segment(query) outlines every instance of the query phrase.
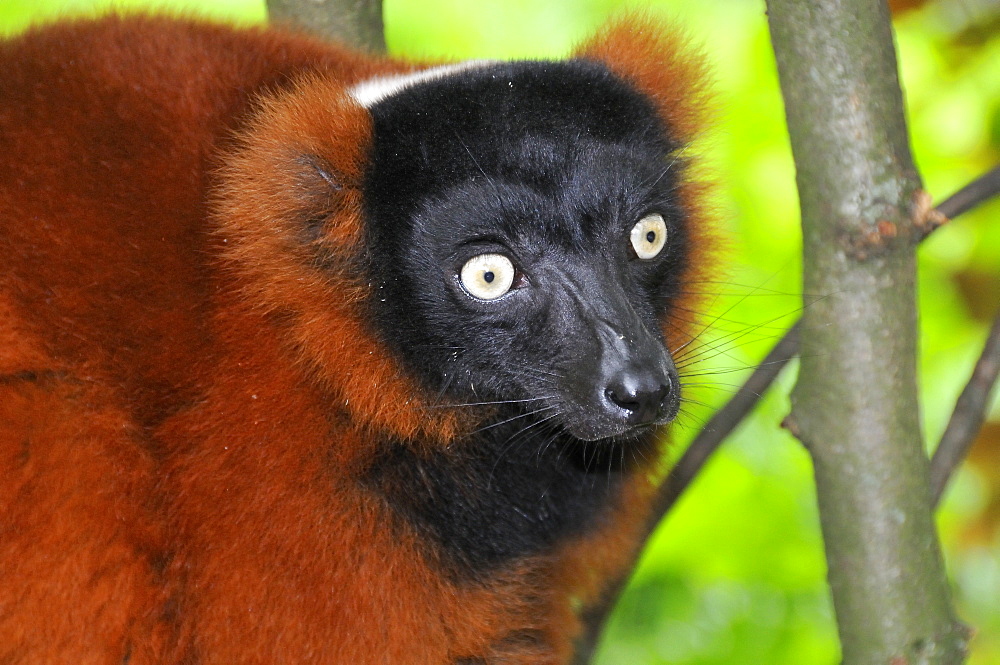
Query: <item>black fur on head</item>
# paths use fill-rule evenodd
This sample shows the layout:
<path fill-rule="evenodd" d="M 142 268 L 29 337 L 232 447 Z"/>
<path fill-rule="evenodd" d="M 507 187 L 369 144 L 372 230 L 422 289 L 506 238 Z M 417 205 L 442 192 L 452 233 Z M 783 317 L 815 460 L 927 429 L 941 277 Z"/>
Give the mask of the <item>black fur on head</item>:
<path fill-rule="evenodd" d="M 364 185 L 367 261 L 372 287 L 372 318 L 379 335 L 424 386 L 450 404 L 505 402 L 517 413 L 533 412 L 578 440 L 640 437 L 676 416 L 680 385 L 661 327 L 686 264 L 685 217 L 676 193 L 679 148 L 647 99 L 595 61 L 488 63 L 413 85 L 371 104 L 373 147 Z M 486 254 L 507 256 L 514 269 L 510 290 L 492 301 L 473 296 L 460 274 L 471 258 Z M 652 215 L 663 217 L 667 243 L 653 258 L 640 258 L 631 240 L 636 224 Z"/>

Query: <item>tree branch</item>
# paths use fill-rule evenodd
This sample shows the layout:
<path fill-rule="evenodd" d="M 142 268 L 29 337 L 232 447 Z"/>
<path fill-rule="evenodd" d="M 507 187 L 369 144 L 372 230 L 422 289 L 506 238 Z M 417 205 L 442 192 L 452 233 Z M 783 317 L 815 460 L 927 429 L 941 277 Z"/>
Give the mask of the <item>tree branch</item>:
<path fill-rule="evenodd" d="M 268 12 L 271 22 L 296 26 L 326 39 L 342 43 L 374 53 L 383 53 L 386 49 L 382 12 L 382 0 L 267 0 Z"/>
<path fill-rule="evenodd" d="M 800 323 L 796 322 L 784 335 L 725 406 L 716 412 L 695 438 L 672 469 L 658 493 L 646 532 L 648 537 L 700 471 L 710 456 L 753 409 L 788 362 L 798 354 Z"/>
<path fill-rule="evenodd" d="M 1000 164 L 953 194 L 937 206 L 937 210 L 948 219 L 956 217 L 974 208 L 983 202 L 997 195 L 1000 191 Z"/>
<path fill-rule="evenodd" d="M 937 506 L 950 476 L 966 456 L 983 423 L 993 389 L 1000 373 L 1000 312 L 994 320 L 983 351 L 973 371 L 971 378 L 959 397 L 952 415 L 932 458 L 930 480 L 933 503 Z"/>
<path fill-rule="evenodd" d="M 796 168 L 802 215 L 804 291 L 831 295 L 805 309 L 799 378 L 792 394 L 792 413 L 785 422 L 812 456 L 832 596 L 845 665 L 898 662 L 940 665 L 963 661 L 968 637 L 953 611 L 929 499 L 929 464 L 921 442 L 916 364 L 917 332 L 915 244 L 933 213 L 915 170 L 909 148 L 889 14 L 885 4 L 862 0 L 768 0 L 768 17 Z"/>

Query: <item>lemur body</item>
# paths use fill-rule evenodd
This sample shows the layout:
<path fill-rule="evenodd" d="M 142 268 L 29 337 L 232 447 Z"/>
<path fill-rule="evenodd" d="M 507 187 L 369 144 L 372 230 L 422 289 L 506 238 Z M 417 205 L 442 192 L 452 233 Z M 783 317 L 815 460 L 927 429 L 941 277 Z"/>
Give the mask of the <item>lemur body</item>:
<path fill-rule="evenodd" d="M 679 408 L 678 376 L 669 352 L 688 339 L 689 284 L 705 263 L 701 192 L 678 155 L 698 130 L 701 68 L 676 39 L 635 20 L 611 26 L 564 63 L 479 63 L 412 77 L 415 65 L 366 56 L 294 35 L 162 18 L 112 17 L 48 27 L 0 44 L 0 504 L 0 661 L 18 663 L 561 663 L 570 658 L 576 615 L 630 559 L 647 510 L 661 430 Z"/>

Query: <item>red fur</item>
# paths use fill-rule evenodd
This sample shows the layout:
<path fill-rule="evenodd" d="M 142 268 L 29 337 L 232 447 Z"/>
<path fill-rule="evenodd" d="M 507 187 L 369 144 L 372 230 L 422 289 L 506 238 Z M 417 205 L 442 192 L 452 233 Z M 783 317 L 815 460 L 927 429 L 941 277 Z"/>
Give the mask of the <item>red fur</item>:
<path fill-rule="evenodd" d="M 311 256 L 327 256 L 334 267 L 360 240 L 360 180 L 370 135 L 368 114 L 345 96 L 346 85 L 377 74 L 409 70 L 411 64 L 371 58 L 292 34 L 228 28 L 169 19 L 115 18 L 64 24 L 0 44 L 0 400 L 0 663 L 373 663 L 443 664 L 466 658 L 494 663 L 547 664 L 567 661 L 577 624 L 572 607 L 597 595 L 605 579 L 628 564 L 652 490 L 641 473 L 604 525 L 547 556 L 527 559 L 475 584 L 455 582 L 377 496 L 359 489 L 357 473 L 374 451 L 377 435 L 423 436 L 446 447 L 467 424 L 454 412 L 424 409 L 427 400 L 372 336 L 359 306 L 368 286 L 349 271 L 315 267 Z M 652 96 L 676 136 L 691 139 L 700 126 L 701 70 L 674 39 L 634 20 L 611 28 L 579 51 L 606 63 Z M 704 215 L 701 186 L 691 181 L 684 189 L 697 244 Z M 324 221 L 319 237 L 304 244 L 293 222 L 320 209 Z M 345 185 L 334 197 L 318 184 L 319 166 Z M 673 345 L 690 333 L 680 323 L 664 322 Z M 504 640 L 511 634 L 532 634 L 543 639 Z M 698 279 L 701 258 L 688 276 Z"/>

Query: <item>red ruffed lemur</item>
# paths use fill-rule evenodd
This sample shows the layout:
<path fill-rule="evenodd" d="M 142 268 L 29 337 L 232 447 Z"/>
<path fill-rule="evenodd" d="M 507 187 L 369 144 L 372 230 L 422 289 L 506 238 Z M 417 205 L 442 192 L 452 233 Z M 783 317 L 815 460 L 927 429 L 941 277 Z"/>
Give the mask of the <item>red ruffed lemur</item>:
<path fill-rule="evenodd" d="M 483 62 L 426 66 L 364 55 L 292 33 L 167 18 L 113 16 L 45 27 L 0 43 L 0 662 L 15 664 L 551 664 L 569 660 L 580 613 L 631 560 L 647 515 L 663 427 L 678 413 L 682 386 L 671 354 L 691 337 L 692 288 L 707 263 L 703 186 L 692 174 L 686 148 L 701 128 L 702 64 L 675 34 L 634 18 L 616 22 L 560 62 Z"/>

